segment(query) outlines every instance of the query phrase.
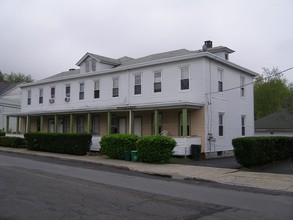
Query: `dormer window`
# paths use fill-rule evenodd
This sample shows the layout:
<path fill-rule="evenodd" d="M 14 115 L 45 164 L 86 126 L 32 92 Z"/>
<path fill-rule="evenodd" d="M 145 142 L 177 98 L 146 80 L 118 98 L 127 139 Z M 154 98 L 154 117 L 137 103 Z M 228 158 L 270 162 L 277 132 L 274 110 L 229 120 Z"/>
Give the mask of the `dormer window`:
<path fill-rule="evenodd" d="M 92 71 L 96 71 L 96 60 L 92 59 L 91 62 L 91 69 Z"/>
<path fill-rule="evenodd" d="M 89 60 L 86 60 L 85 63 L 85 72 L 89 72 Z"/>
<path fill-rule="evenodd" d="M 229 54 L 225 53 L 225 59 L 228 60 L 229 60 Z"/>

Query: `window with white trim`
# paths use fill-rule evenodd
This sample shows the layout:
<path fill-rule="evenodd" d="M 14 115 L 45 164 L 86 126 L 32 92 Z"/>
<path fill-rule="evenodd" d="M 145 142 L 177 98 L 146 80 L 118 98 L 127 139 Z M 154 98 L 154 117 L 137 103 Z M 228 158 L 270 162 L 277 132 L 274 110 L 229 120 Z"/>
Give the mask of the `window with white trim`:
<path fill-rule="evenodd" d="M 218 69 L 218 92 L 223 92 L 223 70 L 222 69 Z"/>
<path fill-rule="evenodd" d="M 51 99 L 55 99 L 55 87 L 51 87 Z"/>
<path fill-rule="evenodd" d="M 91 69 L 92 71 L 96 71 L 96 61 L 97 60 L 93 59 L 91 61 Z"/>
<path fill-rule="evenodd" d="M 31 90 L 28 90 L 27 93 L 27 105 L 31 105 Z"/>
<path fill-rule="evenodd" d="M 219 127 L 219 136 L 223 136 L 224 134 L 224 120 L 223 122 L 224 118 L 224 113 L 219 113 L 218 117 L 219 123 L 218 121 Z"/>
<path fill-rule="evenodd" d="M 95 99 L 100 98 L 100 88 L 98 87 L 100 87 L 99 84 L 100 84 L 99 81 L 100 80 L 96 80 L 95 82 L 94 80 L 94 97 Z"/>
<path fill-rule="evenodd" d="M 189 67 L 183 67 L 179 68 L 181 69 L 181 80 L 180 85 L 181 90 L 188 90 L 189 88 Z"/>
<path fill-rule="evenodd" d="M 137 74 L 133 77 L 135 78 L 134 87 L 134 94 L 137 95 L 141 94 L 141 74 Z"/>
<path fill-rule="evenodd" d="M 112 97 L 118 97 L 119 95 L 119 78 L 113 78 L 113 86 L 112 93 Z"/>
<path fill-rule="evenodd" d="M 162 91 L 161 84 L 161 71 L 155 71 L 154 74 L 154 93 L 157 93 Z"/>
<path fill-rule="evenodd" d="M 79 94 L 79 100 L 84 100 L 84 83 L 80 83 Z"/>
<path fill-rule="evenodd" d="M 244 97 L 245 95 L 245 87 L 244 89 L 245 81 L 245 77 L 244 76 L 240 76 L 240 93 L 241 97 Z"/>
<path fill-rule="evenodd" d="M 43 88 L 39 89 L 39 104 L 42 104 L 43 102 L 43 89 L 41 89 Z"/>
<path fill-rule="evenodd" d="M 89 72 L 90 70 L 89 69 L 90 65 L 89 64 L 89 60 L 86 60 L 85 63 L 85 72 Z"/>
<path fill-rule="evenodd" d="M 72 87 L 68 84 L 67 86 L 66 84 L 65 91 L 65 96 L 66 98 L 70 98 L 71 88 Z"/>

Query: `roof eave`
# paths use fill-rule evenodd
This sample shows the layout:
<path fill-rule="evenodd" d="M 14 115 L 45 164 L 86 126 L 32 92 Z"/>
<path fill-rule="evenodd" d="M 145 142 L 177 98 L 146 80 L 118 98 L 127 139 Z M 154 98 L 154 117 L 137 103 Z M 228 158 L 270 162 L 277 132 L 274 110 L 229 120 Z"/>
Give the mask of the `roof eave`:
<path fill-rule="evenodd" d="M 180 56 L 151 61 L 134 64 L 127 65 L 123 66 L 119 66 L 114 68 L 101 71 L 97 72 L 88 73 L 84 74 L 80 74 L 72 76 L 67 76 L 60 78 L 60 77 L 47 80 L 44 80 L 44 81 L 40 83 L 36 82 L 27 84 L 24 84 L 20 86 L 21 88 L 28 87 L 34 85 L 42 84 L 63 80 L 74 79 L 79 78 L 90 77 L 99 74 L 103 74 L 116 72 L 133 69 L 160 64 L 178 61 L 185 60 L 189 59 L 202 58 L 206 57 L 217 61 L 237 69 L 242 71 L 253 76 L 257 76 L 258 74 L 252 71 L 247 69 L 240 66 L 217 56 L 209 52 L 201 52 L 199 53 L 189 54 Z"/>

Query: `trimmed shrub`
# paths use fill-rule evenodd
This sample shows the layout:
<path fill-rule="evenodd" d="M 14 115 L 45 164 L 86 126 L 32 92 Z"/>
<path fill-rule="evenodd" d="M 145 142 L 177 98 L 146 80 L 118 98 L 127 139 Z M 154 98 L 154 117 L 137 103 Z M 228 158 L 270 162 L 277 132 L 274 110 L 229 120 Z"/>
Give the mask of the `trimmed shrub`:
<path fill-rule="evenodd" d="M 0 146 L 7 147 L 17 148 L 21 148 L 25 147 L 25 139 L 20 137 L 12 137 L 4 136 L 0 136 Z"/>
<path fill-rule="evenodd" d="M 5 136 L 6 134 L 6 132 L 0 131 L 0 136 Z"/>
<path fill-rule="evenodd" d="M 293 137 L 245 137 L 241 138 L 237 138 L 232 140 L 232 144 L 234 148 L 234 152 L 236 159 L 238 163 L 245 167 L 251 167 L 265 164 L 270 163 L 276 161 L 287 159 L 293 156 Z"/>
<path fill-rule="evenodd" d="M 150 136 L 146 136 L 139 139 L 137 143 L 138 153 L 138 157 L 139 157 L 141 161 L 149 163 L 165 163 L 169 161 L 171 159 L 173 150 L 176 145 L 176 141 L 173 139 L 169 137 L 157 135 L 154 135 Z"/>
<path fill-rule="evenodd" d="M 124 159 L 124 153 L 125 151 L 129 151 L 136 150 L 137 148 L 136 143 L 138 139 L 138 136 L 130 134 L 110 134 L 102 137 L 100 143 L 101 148 L 100 151 L 103 155 L 104 154 L 113 159 Z"/>
<path fill-rule="evenodd" d="M 82 134 L 54 133 L 26 133 L 24 136 L 29 150 L 42 151 L 58 153 L 63 153 L 77 155 L 84 155 L 89 152 L 91 143 L 92 135 L 87 133 Z"/>

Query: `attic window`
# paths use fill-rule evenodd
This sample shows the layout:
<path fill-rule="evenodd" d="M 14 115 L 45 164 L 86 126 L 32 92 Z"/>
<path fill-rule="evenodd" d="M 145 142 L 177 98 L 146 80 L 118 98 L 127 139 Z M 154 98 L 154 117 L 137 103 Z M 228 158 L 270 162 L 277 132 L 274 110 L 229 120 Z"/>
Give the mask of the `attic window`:
<path fill-rule="evenodd" d="M 228 60 L 229 60 L 229 54 L 225 53 L 225 59 Z"/>
<path fill-rule="evenodd" d="M 85 62 L 85 72 L 89 72 L 89 61 L 87 59 Z"/>
<path fill-rule="evenodd" d="M 92 71 L 96 71 L 96 60 L 92 59 L 91 64 L 91 69 Z"/>

